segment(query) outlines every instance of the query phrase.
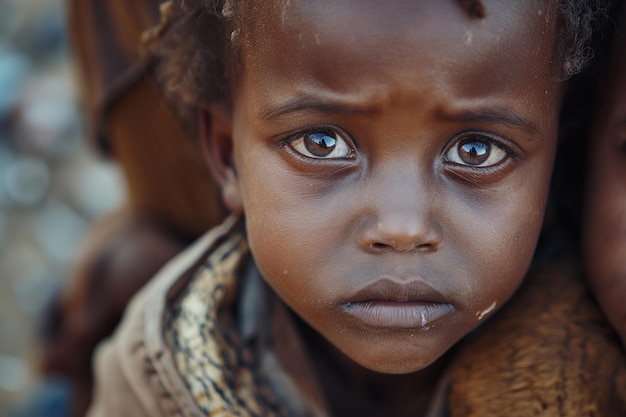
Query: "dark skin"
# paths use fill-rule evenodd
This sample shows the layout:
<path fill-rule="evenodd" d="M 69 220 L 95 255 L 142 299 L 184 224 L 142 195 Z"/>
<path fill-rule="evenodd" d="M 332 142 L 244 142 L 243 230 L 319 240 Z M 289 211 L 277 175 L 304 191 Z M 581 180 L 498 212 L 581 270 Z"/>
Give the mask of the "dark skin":
<path fill-rule="evenodd" d="M 483 19 L 472 18 L 453 1 L 327 1 L 307 2 L 267 1 L 247 11 L 244 4 L 238 39 L 243 67 L 236 79 L 231 109 L 219 104 L 207 105 L 204 115 L 204 141 L 210 165 L 222 187 L 224 200 L 231 211 L 244 214 L 252 254 L 262 274 L 275 293 L 302 319 L 310 355 L 327 390 L 327 400 L 334 415 L 422 415 L 426 412 L 428 401 L 446 363 L 445 353 L 504 303 L 520 284 L 530 262 L 541 227 L 555 150 L 557 122 L 562 86 L 555 76 L 554 60 L 555 22 L 544 17 L 554 5 L 531 2 L 484 2 L 489 14 Z"/>
<path fill-rule="evenodd" d="M 626 346 L 626 306 L 623 299 L 626 294 L 626 53 L 626 37 L 621 35 L 614 47 L 613 55 L 603 77 L 604 82 L 598 97 L 595 117 L 589 143 L 589 174 L 586 192 L 586 204 L 583 241 L 585 261 L 590 283 L 601 305 Z M 622 28 L 626 27 L 625 23 L 622 19 Z"/>

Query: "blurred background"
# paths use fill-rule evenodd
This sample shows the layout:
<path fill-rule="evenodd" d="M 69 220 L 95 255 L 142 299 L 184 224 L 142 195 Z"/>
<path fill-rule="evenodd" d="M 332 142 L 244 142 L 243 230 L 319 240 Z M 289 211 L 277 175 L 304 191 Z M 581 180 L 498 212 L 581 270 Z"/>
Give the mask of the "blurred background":
<path fill-rule="evenodd" d="M 4 416 L 39 384 L 36 367 L 37 347 L 37 329 L 47 302 L 61 287 L 82 239 L 91 223 L 120 204 L 124 198 L 125 192 L 119 168 L 114 163 L 99 156 L 87 136 L 78 91 L 78 83 L 68 43 L 65 2 L 61 0 L 0 0 L 0 416 Z"/>

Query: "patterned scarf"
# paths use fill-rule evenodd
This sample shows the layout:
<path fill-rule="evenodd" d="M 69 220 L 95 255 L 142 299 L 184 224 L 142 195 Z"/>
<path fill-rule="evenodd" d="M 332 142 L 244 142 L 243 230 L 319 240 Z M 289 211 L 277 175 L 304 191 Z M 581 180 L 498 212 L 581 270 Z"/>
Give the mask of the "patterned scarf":
<path fill-rule="evenodd" d="M 213 251 L 191 281 L 169 307 L 164 323 L 164 337 L 172 352 L 178 370 L 199 407 L 209 416 L 282 416 L 286 414 L 274 397 L 265 379 L 261 377 L 253 353 L 243 343 L 238 335 L 234 310 L 238 289 L 238 274 L 248 258 L 248 245 L 242 232 L 233 233 Z"/>

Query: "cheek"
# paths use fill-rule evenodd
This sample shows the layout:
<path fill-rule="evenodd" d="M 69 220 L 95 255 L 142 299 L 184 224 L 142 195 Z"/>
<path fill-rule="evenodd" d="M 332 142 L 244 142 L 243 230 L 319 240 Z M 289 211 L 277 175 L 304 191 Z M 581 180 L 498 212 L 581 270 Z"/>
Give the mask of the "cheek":
<path fill-rule="evenodd" d="M 458 280 L 457 285 L 466 287 L 464 292 L 472 298 L 467 302 L 477 311 L 488 308 L 495 300 L 499 308 L 515 290 L 525 275 L 533 256 L 541 229 L 551 170 L 548 164 L 529 169 L 501 187 L 483 192 L 468 204 L 468 199 L 459 200 L 449 207 L 457 207 L 457 215 L 447 215 L 455 222 L 448 234 L 448 243 L 457 250 L 459 262 L 464 265 L 471 280 Z"/>
<path fill-rule="evenodd" d="M 595 131 L 590 149 L 591 153 L 588 170 L 589 174 L 585 198 L 586 202 L 583 235 L 584 254 L 593 279 L 606 275 L 612 271 L 626 269 L 626 261 L 622 261 L 626 247 L 626 157 L 618 151 L 614 141 L 615 134 L 609 126 L 610 118 L 600 124 L 605 128 Z"/>
<path fill-rule="evenodd" d="M 288 302 L 296 301 L 311 306 L 325 294 L 332 294 L 333 289 L 331 280 L 324 277 L 304 282 L 300 277 L 309 277 L 323 269 L 323 265 L 328 262 L 337 248 L 345 247 L 345 242 L 340 242 L 337 234 L 338 228 L 346 222 L 342 217 L 341 203 L 336 194 L 317 191 L 320 184 L 304 176 L 296 175 L 276 152 L 265 152 L 262 157 L 247 161 L 244 169 L 240 170 L 240 174 L 249 245 L 258 267 L 268 283 Z"/>
<path fill-rule="evenodd" d="M 605 267 L 616 270 L 622 269 L 626 271 L 626 181 L 618 181 L 614 179 L 603 184 L 601 188 L 597 190 L 597 197 L 593 199 L 594 209 L 591 214 L 586 235 L 590 241 L 588 245 L 590 258 L 598 263 L 602 264 L 609 262 Z"/>
<path fill-rule="evenodd" d="M 474 242 L 461 243 L 461 247 L 466 249 L 466 256 L 470 259 L 465 263 L 472 266 L 471 274 L 477 282 L 473 282 L 467 292 L 474 296 L 479 308 L 496 300 L 500 306 L 512 293 L 518 286 L 527 270 L 533 255 L 540 228 L 541 220 L 539 213 L 521 213 L 516 210 L 512 210 L 507 214 L 519 214 L 511 216 L 481 214 L 489 220 L 464 235 Z"/>
<path fill-rule="evenodd" d="M 613 154 L 607 154 L 606 157 L 590 166 L 590 177 L 587 190 L 583 242 L 585 260 L 592 284 L 599 291 L 605 293 L 614 292 L 618 288 L 625 288 L 618 292 L 622 297 L 626 295 L 626 160 L 622 156 L 614 155 L 617 151 L 613 149 Z"/>
<path fill-rule="evenodd" d="M 626 334 L 626 308 L 623 301 L 626 295 L 626 160 L 606 139 L 600 140 L 598 149 L 592 149 L 592 157 L 589 167 L 589 176 L 585 198 L 586 204 L 583 233 L 583 254 L 589 282 L 592 287 L 599 302 L 624 339 Z"/>

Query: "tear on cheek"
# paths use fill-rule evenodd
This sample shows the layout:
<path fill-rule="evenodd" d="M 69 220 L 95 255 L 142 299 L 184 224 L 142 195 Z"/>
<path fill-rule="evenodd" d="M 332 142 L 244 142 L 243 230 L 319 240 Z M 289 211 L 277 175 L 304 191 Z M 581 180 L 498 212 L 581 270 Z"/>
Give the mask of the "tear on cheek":
<path fill-rule="evenodd" d="M 495 300 L 489 307 L 481 311 L 478 311 L 476 314 L 477 319 L 480 321 L 490 313 L 495 310 L 497 303 Z"/>

